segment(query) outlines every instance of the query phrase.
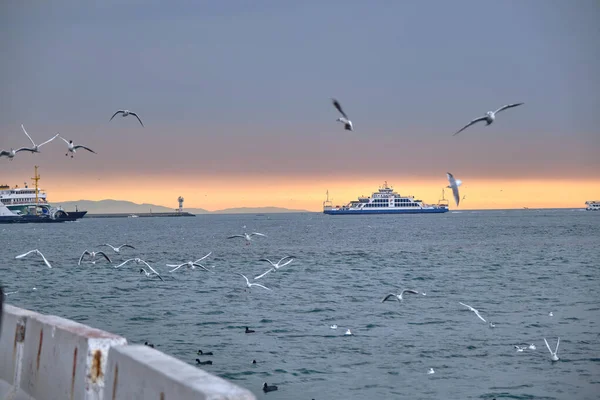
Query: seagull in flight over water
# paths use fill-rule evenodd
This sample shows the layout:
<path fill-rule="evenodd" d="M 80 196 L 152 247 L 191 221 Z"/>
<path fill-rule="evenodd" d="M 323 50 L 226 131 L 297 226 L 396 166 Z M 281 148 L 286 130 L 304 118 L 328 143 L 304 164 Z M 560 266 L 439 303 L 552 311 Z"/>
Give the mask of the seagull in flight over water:
<path fill-rule="evenodd" d="M 332 99 L 332 102 L 334 106 L 342 115 L 343 116 L 335 120 L 344 124 L 345 130 L 353 131 L 353 125 L 351 121 L 350 121 L 345 113 L 342 108 L 340 104 L 336 99 Z"/>
<path fill-rule="evenodd" d="M 399 302 L 403 301 L 403 294 L 406 293 L 415 294 L 419 294 L 419 292 L 411 289 L 407 289 L 403 290 L 398 294 L 391 293 L 386 296 L 382 299 L 382 303 L 390 299 L 395 299 L 399 301 Z"/>
<path fill-rule="evenodd" d="M 560 341 L 560 337 L 558 337 L 556 348 L 554 352 L 551 349 L 548 343 L 544 337 L 544 341 L 551 355 L 551 360 L 553 361 L 557 361 L 559 360 L 559 356 L 558 358 L 557 353 Z"/>
<path fill-rule="evenodd" d="M 144 273 L 147 277 L 153 277 L 151 276 L 156 275 L 161 281 L 165 281 L 163 279 L 159 274 L 151 273 L 147 271 L 142 267 L 140 270 L 140 274 Z"/>
<path fill-rule="evenodd" d="M 71 140 L 68 141 L 61 136 L 60 138 L 68 145 L 68 152 L 64 156 L 68 156 L 69 151 L 71 154 L 71 158 L 73 158 L 75 153 L 77 149 L 84 149 L 95 154 L 97 154 L 96 152 L 89 148 L 85 146 L 81 145 L 74 145 L 73 141 Z"/>
<path fill-rule="evenodd" d="M 43 260 L 46 265 L 50 268 L 52 268 L 51 264 L 48 261 L 42 253 L 37 249 L 35 249 L 23 254 L 18 255 L 14 258 L 16 259 L 20 259 L 25 257 L 32 253 L 34 253 L 42 257 Z"/>
<path fill-rule="evenodd" d="M 133 259 L 129 259 L 118 265 L 113 268 L 118 268 L 132 261 L 133 261 L 137 264 L 144 264 L 155 274 L 160 276 L 160 274 L 155 270 L 145 261 L 139 258 L 131 258 Z"/>
<path fill-rule="evenodd" d="M 121 248 L 127 247 L 128 248 L 134 249 L 136 248 L 130 245 L 126 244 L 120 245 L 122 246 L 115 247 L 109 244 L 104 244 L 100 246 L 107 246 L 112 248 L 115 253 L 120 253 Z"/>
<path fill-rule="evenodd" d="M 39 153 L 39 147 L 40 147 L 52 141 L 58 137 L 59 135 L 58 133 L 50 139 L 38 145 L 35 144 L 35 143 L 27 132 L 22 124 L 21 126 L 23 131 L 27 137 L 28 137 L 32 144 L 32 148 L 22 148 L 24 149 L 31 152 L 33 154 L 34 152 Z"/>
<path fill-rule="evenodd" d="M 130 115 L 132 115 L 136 117 L 142 126 L 143 128 L 144 126 L 139 116 L 134 112 L 127 110 L 119 110 L 115 112 L 109 121 L 110 122 L 117 114 L 121 113 L 122 115 L 122 117 L 126 117 Z"/>
<path fill-rule="evenodd" d="M 290 256 L 287 256 L 282 258 L 276 263 L 274 263 L 268 259 L 264 258 L 259 260 L 260 261 L 265 261 L 270 263 L 271 264 L 273 268 L 271 268 L 262 274 L 254 278 L 254 280 L 260 279 L 261 278 L 267 274 L 271 272 L 276 271 L 281 268 L 289 264 L 293 261 L 294 261 L 294 258 Z M 288 259 L 290 259 L 289 260 L 282 264 L 281 263 L 282 261 Z"/>
<path fill-rule="evenodd" d="M 79 262 L 78 260 L 78 265 L 80 265 L 82 260 L 84 256 L 89 255 L 91 259 L 92 264 L 95 264 L 96 262 L 95 260 L 96 256 L 101 256 L 105 258 L 109 263 L 113 263 L 110 259 L 105 253 L 101 251 L 97 252 L 91 251 L 93 252 L 89 252 L 88 250 L 85 250 L 80 257 Z"/>
<path fill-rule="evenodd" d="M 245 233 L 241 235 L 233 235 L 228 237 L 228 239 L 237 238 L 244 238 L 246 241 L 246 245 L 250 244 L 251 238 L 254 236 L 258 236 L 267 237 L 266 235 L 258 232 L 253 232 L 249 234 Z"/>
<path fill-rule="evenodd" d="M 198 266 L 209 272 L 213 272 L 201 264 L 199 262 L 209 257 L 212 253 L 213 252 L 209 252 L 208 254 L 201 258 L 195 261 L 191 261 L 180 264 L 166 264 L 166 266 L 171 267 L 176 267 L 170 271 L 168 272 L 173 272 L 180 268 L 184 266 L 186 266 L 189 268 L 194 269 Z"/>
<path fill-rule="evenodd" d="M 479 313 L 479 311 L 472 307 L 468 305 L 461 302 L 458 302 L 462 305 L 468 308 L 476 314 L 478 318 L 487 323 L 487 322 Z"/>
<path fill-rule="evenodd" d="M 495 111 L 489 111 L 483 116 L 477 118 L 473 120 L 466 125 L 453 135 L 456 135 L 469 127 L 474 124 L 481 121 L 486 121 L 486 126 L 487 126 L 493 123 L 496 117 L 496 114 L 504 110 L 522 105 L 523 103 L 517 103 L 505 105 L 501 107 Z"/>
<path fill-rule="evenodd" d="M 246 284 L 247 288 L 251 288 L 253 286 L 257 286 L 267 290 L 271 290 L 271 289 L 267 287 L 260 284 L 254 283 L 250 283 L 250 282 L 246 276 L 240 273 L 236 273 L 236 274 L 241 276 L 246 280 Z"/>
<path fill-rule="evenodd" d="M 459 205 L 460 198 L 458 186 L 463 182 L 459 180 L 456 180 L 452 174 L 448 172 L 447 173 L 447 178 L 449 182 L 449 186 L 452 190 L 455 201 L 457 206 Z"/>

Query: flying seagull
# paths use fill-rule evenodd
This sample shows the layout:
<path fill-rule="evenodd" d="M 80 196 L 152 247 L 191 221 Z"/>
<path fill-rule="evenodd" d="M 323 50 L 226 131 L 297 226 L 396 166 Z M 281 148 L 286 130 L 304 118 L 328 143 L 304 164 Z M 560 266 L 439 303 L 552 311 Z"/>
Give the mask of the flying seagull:
<path fill-rule="evenodd" d="M 26 148 L 26 150 L 30 151 L 33 155 L 34 152 L 39 153 L 39 147 L 40 147 L 52 141 L 58 137 L 59 135 L 58 133 L 50 139 L 38 145 L 35 144 L 35 143 L 27 132 L 22 124 L 21 126 L 23 131 L 27 137 L 28 137 L 32 144 L 32 148 Z"/>
<path fill-rule="evenodd" d="M 249 234 L 245 233 L 241 235 L 233 235 L 228 237 L 228 239 L 237 238 L 243 238 L 246 240 L 246 244 L 250 244 L 251 238 L 254 236 L 259 236 L 266 237 L 266 235 L 258 232 L 253 232 Z"/>
<path fill-rule="evenodd" d="M 160 275 L 153 273 L 151 273 L 147 271 L 142 267 L 140 270 L 140 274 L 144 273 L 147 277 L 153 277 L 151 276 L 156 275 L 161 281 L 165 281 L 163 279 Z"/>
<path fill-rule="evenodd" d="M 75 153 L 77 149 L 84 149 L 95 154 L 97 154 L 96 152 L 89 148 L 85 146 L 81 145 L 74 145 L 73 141 L 71 140 L 68 141 L 62 137 L 60 137 L 68 146 L 68 153 L 65 154 L 65 156 L 68 156 L 69 151 L 71 154 L 71 158 L 73 158 Z"/>
<path fill-rule="evenodd" d="M 459 182 L 463 183 L 459 180 L 457 181 L 452 174 L 448 172 L 447 174 L 447 178 L 449 182 L 449 186 L 452 190 L 455 201 L 457 206 L 459 205 L 460 198 L 459 193 L 459 188 L 458 190 Z"/>
<path fill-rule="evenodd" d="M 262 274 L 254 278 L 254 280 L 260 279 L 261 278 L 267 274 L 271 272 L 275 271 L 291 263 L 295 259 L 290 256 L 287 256 L 282 258 L 276 263 L 274 263 L 268 259 L 264 258 L 259 260 L 260 261 L 264 261 L 269 262 L 272 266 L 274 268 L 271 268 Z M 280 263 L 285 260 L 288 259 L 290 259 L 289 260 L 282 264 Z"/>
<path fill-rule="evenodd" d="M 50 268 L 52 268 L 51 264 L 48 261 L 42 253 L 37 249 L 36 249 L 20 255 L 18 255 L 14 258 L 19 259 L 20 259 L 25 257 L 32 253 L 34 253 L 42 257 L 43 260 L 46 265 Z"/>
<path fill-rule="evenodd" d="M 142 126 L 143 128 L 144 126 L 139 116 L 134 112 L 127 110 L 119 110 L 115 112 L 109 121 L 113 121 L 112 120 L 117 114 L 121 113 L 122 115 L 122 117 L 126 117 L 130 115 L 132 115 L 136 117 Z"/>
<path fill-rule="evenodd" d="M 31 153 L 36 152 L 31 149 L 23 147 L 15 150 L 11 147 L 10 151 L 2 150 L 0 152 L 0 157 L 6 156 L 7 157 L 12 161 L 18 152 L 25 151 L 30 151 Z"/>
<path fill-rule="evenodd" d="M 501 107 L 495 111 L 489 111 L 483 116 L 479 117 L 475 119 L 470 122 L 457 132 L 453 134 L 456 135 L 472 125 L 478 122 L 482 121 L 486 121 L 486 126 L 487 126 L 493 123 L 496 117 L 496 114 L 504 110 L 522 105 L 523 103 L 517 103 L 505 105 Z"/>
<path fill-rule="evenodd" d="M 145 261 L 139 258 L 131 258 L 133 259 L 129 259 L 118 265 L 113 268 L 118 268 L 132 261 L 133 261 L 137 264 L 144 264 L 155 274 L 160 276 L 160 274 L 155 270 Z"/>
<path fill-rule="evenodd" d="M 386 296 L 382 299 L 382 303 L 390 299 L 395 299 L 399 301 L 400 303 L 403 299 L 403 294 L 405 293 L 416 294 L 420 294 L 417 291 L 409 289 L 405 289 L 400 292 L 400 294 L 397 294 L 391 293 Z"/>
<path fill-rule="evenodd" d="M 487 322 L 479 313 L 479 311 L 472 307 L 468 305 L 461 302 L 458 302 L 462 305 L 468 308 L 475 313 L 478 317 L 479 318 L 483 321 L 487 323 Z"/>
<path fill-rule="evenodd" d="M 79 261 L 78 260 L 78 265 L 80 265 L 83 258 L 87 255 L 89 255 L 91 259 L 92 264 L 95 264 L 96 262 L 95 260 L 96 256 L 101 256 L 105 258 L 109 263 L 112 263 L 110 259 L 105 253 L 101 251 L 97 252 L 85 250 L 81 255 Z"/>
<path fill-rule="evenodd" d="M 267 290 L 272 290 L 262 285 L 261 284 L 251 283 L 250 282 L 246 276 L 240 273 L 236 273 L 239 275 L 243 277 L 246 281 L 246 285 L 249 289 L 250 288 L 253 286 L 257 286 Z"/>
<path fill-rule="evenodd" d="M 201 258 L 195 261 L 191 261 L 180 264 L 166 264 L 166 266 L 171 267 L 176 267 L 170 271 L 168 272 L 173 272 L 180 268 L 184 266 L 187 266 L 188 268 L 195 269 L 197 266 L 209 272 L 213 272 L 201 264 L 199 262 L 209 257 L 212 253 L 213 252 L 209 252 L 208 254 Z"/>
<path fill-rule="evenodd" d="M 340 104 L 337 100 L 333 98 L 332 102 L 334 106 L 342 115 L 343 116 L 335 120 L 344 124 L 345 130 L 353 131 L 353 125 L 351 121 L 350 121 L 345 113 L 342 108 Z"/>
<path fill-rule="evenodd" d="M 551 349 L 548 343 L 544 337 L 544 341 L 551 355 L 551 360 L 553 361 L 557 361 L 559 360 L 559 356 L 558 358 L 557 353 L 560 341 L 560 337 L 558 337 L 556 348 L 554 352 Z"/>
<path fill-rule="evenodd" d="M 120 245 L 122 246 L 115 247 L 109 244 L 104 244 L 100 246 L 107 246 L 112 248 L 114 252 L 119 253 L 120 253 L 121 248 L 127 247 L 128 248 L 134 249 L 136 248 L 130 245 L 126 244 Z"/>

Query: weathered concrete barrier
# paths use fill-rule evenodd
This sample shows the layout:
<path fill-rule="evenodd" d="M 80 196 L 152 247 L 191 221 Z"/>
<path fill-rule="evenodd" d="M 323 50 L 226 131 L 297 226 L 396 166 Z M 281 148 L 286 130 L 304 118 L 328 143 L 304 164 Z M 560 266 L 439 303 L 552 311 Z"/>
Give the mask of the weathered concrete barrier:
<path fill-rule="evenodd" d="M 22 400 L 63 399 L 74 400 L 161 399 L 207 399 L 254 400 L 254 396 L 248 391 L 178 360 L 146 346 L 128 346 L 125 338 L 59 317 L 40 314 L 5 304 L 0 337 L 0 399 Z"/>

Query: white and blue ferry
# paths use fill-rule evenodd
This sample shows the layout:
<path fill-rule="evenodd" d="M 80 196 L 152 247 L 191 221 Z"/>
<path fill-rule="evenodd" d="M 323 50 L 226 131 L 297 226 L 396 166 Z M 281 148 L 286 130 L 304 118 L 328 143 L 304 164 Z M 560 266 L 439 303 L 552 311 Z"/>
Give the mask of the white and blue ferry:
<path fill-rule="evenodd" d="M 385 183 L 380 188 L 369 197 L 359 197 L 358 200 L 352 201 L 346 205 L 334 207 L 329 199 L 329 193 L 323 204 L 323 210 L 324 214 L 335 215 L 352 215 L 375 214 L 409 214 L 432 213 L 443 213 L 448 212 L 448 202 L 443 198 L 435 205 L 426 204 L 421 200 L 414 199 L 414 196 L 401 196 Z"/>

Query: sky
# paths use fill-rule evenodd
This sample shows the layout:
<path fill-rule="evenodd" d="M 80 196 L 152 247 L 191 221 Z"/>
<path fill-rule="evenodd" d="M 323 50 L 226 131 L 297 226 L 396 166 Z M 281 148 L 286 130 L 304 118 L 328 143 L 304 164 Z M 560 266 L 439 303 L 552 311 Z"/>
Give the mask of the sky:
<path fill-rule="evenodd" d="M 374 192 L 385 180 L 402 194 L 411 194 L 431 204 L 438 201 L 449 171 L 463 181 L 464 208 L 583 207 L 586 200 L 600 199 L 600 73 L 600 2 L 592 1 L 529 0 L 327 1 L 234 0 L 217 2 L 134 0 L 28 2 L 9 0 L 0 2 L 0 148 L 7 149 L 28 145 L 21 123 L 37 142 L 58 134 L 94 149 L 98 154 L 78 152 L 74 158 L 65 157 L 66 144 L 58 139 L 42 148 L 42 154 L 19 153 L 13 162 L 0 158 L 0 184 L 21 185 L 33 176 L 33 165 L 40 165 L 41 184 L 51 201 L 117 199 L 175 207 L 178 195 L 185 196 L 187 206 L 212 210 L 233 207 L 275 206 L 320 211 L 327 189 L 335 203 L 342 204 Z M 525 105 L 501 113 L 492 125 L 477 124 L 455 136 L 451 135 L 474 118 L 503 105 L 522 101 Z M 355 132 L 344 131 L 330 98 L 336 97 L 354 123 Z M 137 111 L 145 123 L 143 129 L 134 117 L 109 119 L 118 108 Z"/>

